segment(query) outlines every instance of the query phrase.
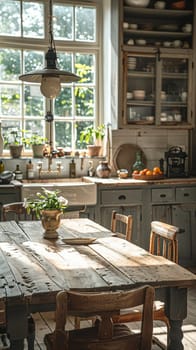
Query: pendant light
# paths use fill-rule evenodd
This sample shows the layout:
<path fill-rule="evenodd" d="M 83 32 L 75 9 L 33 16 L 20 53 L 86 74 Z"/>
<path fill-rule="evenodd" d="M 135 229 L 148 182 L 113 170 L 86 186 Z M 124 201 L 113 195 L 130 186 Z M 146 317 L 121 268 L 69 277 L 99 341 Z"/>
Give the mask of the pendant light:
<path fill-rule="evenodd" d="M 56 66 L 57 59 L 57 55 L 54 41 L 53 37 L 52 16 L 52 0 L 49 0 L 49 47 L 47 52 L 45 56 L 46 63 L 46 67 L 40 70 L 36 70 L 19 76 L 19 79 L 26 82 L 41 83 L 40 89 L 42 94 L 47 98 L 52 99 L 59 95 L 61 87 L 61 83 L 68 83 L 77 82 L 80 78 L 80 77 L 70 72 L 62 70 L 59 70 Z"/>

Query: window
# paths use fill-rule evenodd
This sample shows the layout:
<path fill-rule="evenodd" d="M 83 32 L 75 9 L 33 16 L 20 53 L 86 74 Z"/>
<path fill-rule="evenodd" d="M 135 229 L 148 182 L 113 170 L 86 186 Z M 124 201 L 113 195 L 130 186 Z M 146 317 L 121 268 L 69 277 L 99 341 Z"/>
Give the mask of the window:
<path fill-rule="evenodd" d="M 58 68 L 73 72 L 81 77 L 80 82 L 68 84 L 62 84 L 60 95 L 52 103 L 42 96 L 39 84 L 22 82 L 18 79 L 18 75 L 44 67 L 45 63 L 44 55 L 48 48 L 48 0 L 31 1 L 27 0 L 8 0 L 0 3 L 0 116 L 2 123 L 3 133 L 14 126 L 21 130 L 25 130 L 25 137 L 32 132 L 52 138 L 54 147 L 62 147 L 74 150 L 85 148 L 79 141 L 80 131 L 89 124 L 96 124 L 98 116 L 98 78 L 99 72 L 98 67 L 99 53 L 100 48 L 98 34 L 101 29 L 97 27 L 98 19 L 98 1 L 72 1 L 66 2 L 62 0 L 53 1 L 53 31 L 58 59 Z M 51 126 L 45 119 L 45 114 L 51 109 L 55 119 Z"/>

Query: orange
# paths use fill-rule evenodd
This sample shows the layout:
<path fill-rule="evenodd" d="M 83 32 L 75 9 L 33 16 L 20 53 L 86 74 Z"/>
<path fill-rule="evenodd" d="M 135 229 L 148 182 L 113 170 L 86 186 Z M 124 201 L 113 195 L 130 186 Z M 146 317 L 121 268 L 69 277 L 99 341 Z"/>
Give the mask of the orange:
<path fill-rule="evenodd" d="M 139 170 L 134 170 L 133 173 L 134 174 L 136 175 L 139 174 Z"/>
<path fill-rule="evenodd" d="M 154 167 L 153 170 L 154 174 L 161 174 L 161 171 L 159 167 Z"/>
<path fill-rule="evenodd" d="M 146 173 L 147 176 L 149 176 L 153 175 L 153 171 L 152 170 L 148 170 Z"/>

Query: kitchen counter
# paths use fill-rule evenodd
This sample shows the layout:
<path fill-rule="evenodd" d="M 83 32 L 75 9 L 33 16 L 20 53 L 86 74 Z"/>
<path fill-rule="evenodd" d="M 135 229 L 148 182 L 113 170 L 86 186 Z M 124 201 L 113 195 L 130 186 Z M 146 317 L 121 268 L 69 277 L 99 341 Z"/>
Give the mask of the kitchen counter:
<path fill-rule="evenodd" d="M 196 184 L 196 177 L 180 178 L 167 178 L 156 180 L 138 180 L 131 178 L 124 179 L 120 179 L 117 177 L 106 178 L 90 177 L 83 177 L 83 181 L 87 182 L 91 182 L 97 184 L 105 185 L 110 186 L 133 186 L 137 185 L 141 186 L 150 185 L 168 184 L 181 185 L 189 185 Z"/>

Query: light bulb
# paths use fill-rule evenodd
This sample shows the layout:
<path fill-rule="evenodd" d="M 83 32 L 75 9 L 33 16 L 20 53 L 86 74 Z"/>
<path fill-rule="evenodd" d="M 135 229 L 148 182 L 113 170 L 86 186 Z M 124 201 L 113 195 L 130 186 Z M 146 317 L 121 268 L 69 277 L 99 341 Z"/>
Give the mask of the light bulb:
<path fill-rule="evenodd" d="M 61 88 L 60 79 L 59 77 L 45 76 L 47 77 L 42 77 L 42 80 L 40 88 L 41 93 L 46 97 L 50 99 L 54 98 L 59 95 Z"/>

